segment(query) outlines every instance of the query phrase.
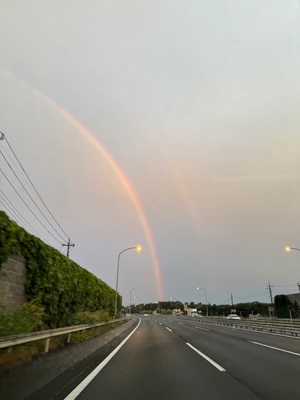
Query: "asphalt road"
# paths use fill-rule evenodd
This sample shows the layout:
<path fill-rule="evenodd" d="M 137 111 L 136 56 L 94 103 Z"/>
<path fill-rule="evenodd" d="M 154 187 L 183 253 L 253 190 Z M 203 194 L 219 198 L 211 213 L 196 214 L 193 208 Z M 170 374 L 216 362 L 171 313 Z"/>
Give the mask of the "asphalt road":
<path fill-rule="evenodd" d="M 159 400 L 179 399 L 248 400 L 260 399 L 279 400 L 300 400 L 300 340 L 279 336 L 223 327 L 174 317 L 148 316 L 137 320 L 123 335 L 117 347 L 117 343 L 104 351 L 96 351 L 88 357 L 79 362 L 26 398 L 28 400 L 44 399 L 69 400 L 117 399 L 128 400 L 140 399 Z"/>

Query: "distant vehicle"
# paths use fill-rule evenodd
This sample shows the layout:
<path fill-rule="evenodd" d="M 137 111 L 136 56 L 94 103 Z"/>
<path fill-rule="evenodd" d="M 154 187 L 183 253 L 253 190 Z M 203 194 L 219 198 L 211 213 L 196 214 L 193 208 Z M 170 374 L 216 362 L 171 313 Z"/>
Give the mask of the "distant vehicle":
<path fill-rule="evenodd" d="M 146 313 L 145 312 L 144 317 L 148 317 L 150 315 Z"/>
<path fill-rule="evenodd" d="M 227 314 L 227 319 L 229 319 L 240 320 L 241 318 L 236 314 L 229 314 L 228 316 Z"/>
<path fill-rule="evenodd" d="M 187 315 L 193 317 L 197 316 L 198 314 L 198 313 L 196 308 L 189 308 L 187 311 Z"/>

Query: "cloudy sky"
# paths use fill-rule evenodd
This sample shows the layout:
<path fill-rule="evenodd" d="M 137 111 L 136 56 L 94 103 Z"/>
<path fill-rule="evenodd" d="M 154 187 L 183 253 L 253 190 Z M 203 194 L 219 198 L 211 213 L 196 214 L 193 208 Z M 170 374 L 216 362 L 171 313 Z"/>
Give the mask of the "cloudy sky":
<path fill-rule="evenodd" d="M 223 0 L 111 0 L 21 1 L 11 0 L 2 3 L 0 18 L 0 128 L 45 202 L 63 229 L 75 244 L 69 257 L 115 288 L 118 255 L 123 249 L 141 244 L 143 252 L 125 251 L 120 258 L 119 290 L 128 305 L 131 288 L 135 303 L 172 299 L 183 301 L 205 302 L 204 291 L 196 291 L 197 285 L 205 289 L 210 303 L 231 303 L 231 293 L 235 302 L 269 301 L 268 282 L 272 285 L 273 294 L 296 293 L 300 279 L 300 252 L 284 252 L 285 245 L 300 247 L 300 23 L 300 3 L 295 0 Z M 1 189 L 22 215 L 49 244 L 60 250 L 62 241 L 45 222 L 52 235 L 33 217 L 2 174 L 0 178 Z M 4 158 L 0 157 L 1 168 L 10 178 L 23 198 L 30 203 L 25 192 L 14 178 Z M 2 140 L 0 146 L 9 155 L 6 141 Z"/>

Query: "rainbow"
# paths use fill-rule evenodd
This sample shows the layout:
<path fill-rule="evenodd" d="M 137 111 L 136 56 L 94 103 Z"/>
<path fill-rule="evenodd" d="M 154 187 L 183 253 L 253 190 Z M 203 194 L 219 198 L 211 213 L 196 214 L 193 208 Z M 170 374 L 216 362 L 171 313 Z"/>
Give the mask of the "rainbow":
<path fill-rule="evenodd" d="M 1 73 L 6 76 L 22 85 L 23 87 L 27 88 L 38 97 L 44 101 L 67 120 L 95 146 L 112 169 L 130 198 L 136 210 L 142 226 L 152 254 L 154 269 L 158 292 L 159 299 L 164 300 L 164 295 L 163 284 L 157 251 L 149 223 L 140 201 L 130 181 L 118 163 L 111 154 L 94 134 L 87 129 L 83 124 L 51 98 L 46 95 L 33 86 L 24 81 L 7 71 L 0 70 Z"/>
<path fill-rule="evenodd" d="M 197 219 L 197 215 L 195 211 L 194 205 L 190 196 L 184 184 L 184 182 L 179 173 L 174 162 L 173 162 L 171 158 L 168 154 L 159 138 L 156 138 L 156 143 L 157 150 L 161 155 L 165 162 L 168 170 L 176 188 L 177 188 L 178 192 L 183 204 L 186 209 L 187 213 L 194 225 Z"/>

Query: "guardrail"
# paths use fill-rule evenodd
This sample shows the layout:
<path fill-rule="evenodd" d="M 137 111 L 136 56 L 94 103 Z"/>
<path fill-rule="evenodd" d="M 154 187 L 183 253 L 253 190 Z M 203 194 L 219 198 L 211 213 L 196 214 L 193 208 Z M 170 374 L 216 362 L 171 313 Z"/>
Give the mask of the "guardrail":
<path fill-rule="evenodd" d="M 0 338 L 0 349 L 6 348 L 10 348 L 17 345 L 24 344 L 31 342 L 45 339 L 45 348 L 44 352 L 47 353 L 49 349 L 50 339 L 54 337 L 64 335 L 68 335 L 67 339 L 67 343 L 69 343 L 71 339 L 71 334 L 75 332 L 85 331 L 86 330 L 96 328 L 102 326 L 114 324 L 114 323 L 128 320 L 128 318 L 122 318 L 120 319 L 116 319 L 108 322 L 80 325 L 40 331 L 35 332 L 4 337 Z"/>
<path fill-rule="evenodd" d="M 275 333 L 287 336 L 300 337 L 300 321 L 298 320 L 288 321 L 290 320 L 279 320 L 257 319 L 256 320 L 250 319 L 246 319 L 236 320 L 224 318 L 214 317 L 205 317 L 201 318 L 191 318 L 200 322 L 231 327 L 236 328 L 248 330 L 254 330 L 264 332 Z"/>

